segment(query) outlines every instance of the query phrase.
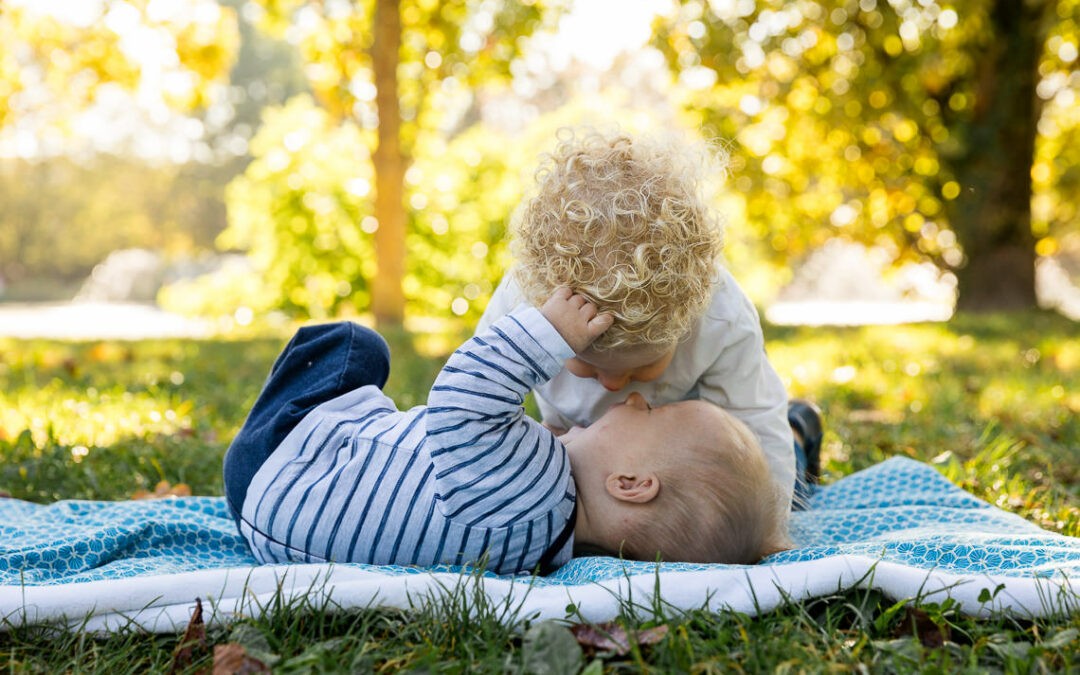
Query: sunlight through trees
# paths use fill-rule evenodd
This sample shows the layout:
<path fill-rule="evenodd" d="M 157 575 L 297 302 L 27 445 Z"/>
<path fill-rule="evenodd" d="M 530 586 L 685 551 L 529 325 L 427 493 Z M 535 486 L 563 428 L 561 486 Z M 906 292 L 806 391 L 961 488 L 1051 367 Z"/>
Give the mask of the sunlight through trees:
<path fill-rule="evenodd" d="M 367 314 L 387 326 L 411 316 L 474 321 L 508 262 L 505 229 L 539 153 L 549 146 L 557 123 L 679 124 L 726 145 L 733 161 L 721 207 L 730 225 L 728 254 L 737 267 L 767 266 L 778 285 L 809 255 L 834 237 L 873 246 L 894 264 L 928 261 L 957 279 L 961 309 L 1028 307 L 1035 305 L 1035 266 L 1042 256 L 1080 255 L 1080 104 L 1080 0 L 1009 2 L 1005 0 L 688 0 L 656 4 L 648 43 L 605 59 L 572 58 L 553 36 L 575 4 L 567 0 L 521 2 L 402 0 L 97 0 L 85 2 L 15 0 L 0 9 L 0 276 L 12 284 L 83 275 L 112 248 L 143 245 L 175 257 L 205 255 L 210 247 L 248 254 L 252 271 L 183 287 L 206 298 L 178 303 L 192 310 L 221 311 L 231 302 L 251 314 L 279 309 L 299 318 Z M 579 15 L 566 35 L 585 36 Z"/>

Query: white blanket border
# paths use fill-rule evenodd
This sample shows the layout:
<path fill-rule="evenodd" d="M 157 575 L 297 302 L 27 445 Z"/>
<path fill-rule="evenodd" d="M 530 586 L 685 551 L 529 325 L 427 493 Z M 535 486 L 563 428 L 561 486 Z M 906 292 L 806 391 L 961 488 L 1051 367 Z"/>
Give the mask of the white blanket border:
<path fill-rule="evenodd" d="M 515 620 L 569 619 L 596 623 L 613 619 L 628 607 L 641 616 L 650 616 L 657 605 L 669 617 L 689 610 L 734 611 L 755 615 L 768 612 L 788 602 L 800 602 L 858 588 L 875 588 L 895 601 L 940 602 L 951 597 L 965 614 L 981 617 L 1003 614 L 1020 618 L 1046 617 L 1080 611 L 1080 590 L 1070 579 L 959 574 L 919 568 L 857 555 L 838 555 L 804 562 L 699 571 L 675 571 L 630 575 L 601 582 L 569 585 L 531 585 L 528 576 L 510 579 L 442 572 L 388 575 L 366 569 L 330 564 L 275 565 L 211 570 L 47 586 L 0 586 L 0 630 L 28 624 L 60 623 L 92 632 L 113 632 L 132 628 L 161 634 L 182 631 L 189 622 L 197 597 L 203 600 L 210 625 L 258 614 L 277 598 L 287 603 L 306 596 L 313 606 L 344 609 L 374 607 L 409 609 L 439 599 L 461 583 L 482 583 L 482 592 L 494 605 L 512 608 L 506 615 Z M 572 615 L 566 611 L 571 603 L 578 610 Z"/>

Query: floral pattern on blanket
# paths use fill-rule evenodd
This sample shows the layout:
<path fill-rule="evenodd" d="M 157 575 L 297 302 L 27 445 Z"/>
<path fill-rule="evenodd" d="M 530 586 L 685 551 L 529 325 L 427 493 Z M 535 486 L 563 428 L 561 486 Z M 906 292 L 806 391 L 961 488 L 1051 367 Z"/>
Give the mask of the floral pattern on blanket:
<path fill-rule="evenodd" d="M 844 554 L 868 556 L 918 568 L 961 574 L 1080 578 L 1080 540 L 1044 531 L 1028 521 L 983 502 L 949 482 L 932 467 L 906 458 L 893 458 L 819 489 L 807 511 L 793 513 L 791 529 L 797 548 L 771 556 L 764 562 L 778 566 Z M 128 502 L 63 501 L 45 506 L 11 499 L 0 500 L 0 585 L 46 585 L 255 565 L 228 512 L 223 497 L 192 497 Z M 578 557 L 547 578 L 530 579 L 529 583 L 567 585 L 597 582 L 632 574 L 713 569 L 715 565 L 623 561 L 612 557 Z M 433 569 L 356 565 L 390 575 L 426 573 Z M 458 571 L 462 568 L 444 567 L 435 570 Z"/>

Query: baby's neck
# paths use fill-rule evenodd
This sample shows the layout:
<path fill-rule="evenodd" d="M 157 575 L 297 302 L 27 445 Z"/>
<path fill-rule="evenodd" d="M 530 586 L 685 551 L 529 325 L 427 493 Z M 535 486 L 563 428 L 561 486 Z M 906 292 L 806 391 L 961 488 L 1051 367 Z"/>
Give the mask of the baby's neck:
<path fill-rule="evenodd" d="M 612 556 L 619 555 L 605 542 L 608 538 L 602 530 L 601 522 L 590 518 L 590 507 L 592 503 L 579 489 L 577 493 L 577 502 L 574 538 L 574 557 L 595 555 Z"/>

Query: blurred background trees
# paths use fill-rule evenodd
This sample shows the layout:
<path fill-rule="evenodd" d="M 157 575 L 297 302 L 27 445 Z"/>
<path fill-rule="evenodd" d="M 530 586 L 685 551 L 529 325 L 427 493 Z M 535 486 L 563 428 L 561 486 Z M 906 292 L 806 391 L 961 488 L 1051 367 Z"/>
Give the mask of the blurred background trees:
<path fill-rule="evenodd" d="M 1077 183 L 1075 152 L 1058 152 L 1078 141 L 1075 117 L 1078 2 L 1074 0 L 961 0 L 948 4 L 907 0 L 711 2 L 688 0 L 660 28 L 657 41 L 673 70 L 695 90 L 685 103 L 712 132 L 737 141 L 740 163 L 735 170 L 748 201 L 748 221 L 773 242 L 773 256 L 784 258 L 838 235 L 886 246 L 898 256 L 926 257 L 958 274 L 959 306 L 978 309 L 1034 306 L 1036 248 L 1045 254 L 1056 248 L 1054 232 L 1075 227 Z M 1043 207 L 1032 216 L 1032 179 Z"/>
<path fill-rule="evenodd" d="M 139 245 L 180 261 L 223 250 L 246 253 L 247 265 L 172 285 L 158 299 L 191 312 L 260 314 L 275 309 L 300 318 L 368 314 L 384 325 L 426 317 L 472 324 L 509 262 L 504 232 L 538 157 L 561 124 L 619 125 L 632 131 L 676 125 L 725 144 L 732 159 L 727 185 L 717 203 L 727 216 L 730 265 L 768 283 L 750 288 L 758 301 L 768 300 L 807 256 L 835 238 L 869 245 L 892 264 L 926 260 L 958 281 L 960 308 L 989 309 L 1033 306 L 1037 262 L 1079 246 L 1080 0 L 759 0 L 701 0 L 607 5 L 582 31 L 568 31 L 569 19 L 592 0 L 542 2 L 398 0 L 12 0 L 0 6 L 0 293 L 14 299 L 63 296 L 113 249 Z M 587 48 L 621 36 L 606 58 L 589 59 Z M 632 26 L 619 23 L 633 13 L 643 18 Z"/>
<path fill-rule="evenodd" d="M 187 3 L 182 12 L 149 0 L 128 3 L 4 3 L 0 8 L 0 146 L 0 280 L 12 285 L 28 279 L 44 285 L 43 294 L 59 292 L 76 283 L 112 249 L 137 245 L 163 249 L 208 246 L 224 223 L 224 208 L 208 186 L 222 175 L 206 146 L 201 161 L 195 161 L 189 139 L 214 130 L 205 118 L 217 93 L 226 86 L 238 43 L 235 13 L 211 0 Z M 147 147 L 132 130 L 133 125 L 162 126 L 171 119 L 177 142 Z M 142 120 L 130 113 L 136 104 L 147 112 Z"/>
<path fill-rule="evenodd" d="M 231 245 L 252 249 L 279 282 L 291 282 L 286 305 L 334 311 L 343 303 L 369 307 L 378 323 L 400 324 L 404 319 L 407 233 L 406 174 L 425 135 L 445 135 L 454 123 L 455 93 L 495 85 L 508 78 L 510 64 L 520 53 L 521 40 L 533 31 L 544 14 L 536 2 L 402 2 L 390 0 L 315 3 L 298 0 L 259 0 L 260 24 L 277 35 L 290 33 L 303 59 L 303 69 L 320 107 L 302 116 L 317 128 L 332 124 L 342 136 L 321 146 L 304 135 L 309 126 L 285 123 L 276 141 L 253 149 L 260 159 L 283 149 L 299 162 L 316 161 L 307 171 L 248 173 L 245 185 L 274 190 L 277 205 L 235 202 L 240 210 L 224 240 Z M 260 236 L 259 215 L 248 219 L 244 206 L 271 207 L 287 221 L 272 240 Z M 340 155 L 331 181 L 320 186 L 288 184 L 290 175 L 310 176 L 326 167 L 330 153 Z"/>

